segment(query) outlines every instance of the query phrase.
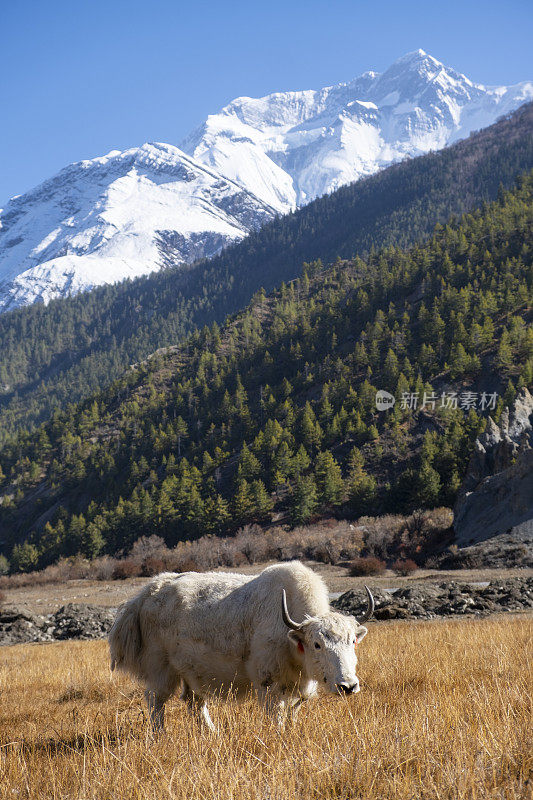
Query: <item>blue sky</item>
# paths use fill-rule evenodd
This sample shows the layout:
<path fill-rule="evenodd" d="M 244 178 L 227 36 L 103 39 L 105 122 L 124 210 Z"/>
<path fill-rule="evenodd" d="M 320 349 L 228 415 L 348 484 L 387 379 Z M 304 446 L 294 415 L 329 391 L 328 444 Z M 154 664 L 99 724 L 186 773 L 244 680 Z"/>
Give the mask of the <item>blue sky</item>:
<path fill-rule="evenodd" d="M 285 0 L 182 3 L 178 0 L 106 0 L 0 0 L 0 99 L 3 119 L 0 128 L 0 207 L 11 195 L 22 193 L 72 161 L 152 141 L 176 143 L 204 118 L 238 95 L 258 96 L 277 90 L 315 88 L 350 79 L 368 69 L 383 70 L 400 55 L 420 47 L 476 81 L 489 84 L 509 84 L 533 78 L 532 54 L 533 10 L 532 0 L 415 2 L 404 0 L 375 2 L 355 0 Z"/>

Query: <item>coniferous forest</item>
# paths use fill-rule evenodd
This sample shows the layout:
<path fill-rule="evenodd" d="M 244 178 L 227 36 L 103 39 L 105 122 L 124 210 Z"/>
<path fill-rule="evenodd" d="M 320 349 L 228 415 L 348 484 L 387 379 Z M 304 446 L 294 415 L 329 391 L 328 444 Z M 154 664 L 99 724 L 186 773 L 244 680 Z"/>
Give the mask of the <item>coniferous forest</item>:
<path fill-rule="evenodd" d="M 520 386 L 533 384 L 532 272 L 533 174 L 528 171 L 511 190 L 499 190 L 497 199 L 435 228 L 433 236 L 409 247 L 392 244 L 373 250 L 371 233 L 359 256 L 306 262 L 302 275 L 269 293 L 257 288 L 248 306 L 221 326 L 214 321 L 179 341 L 201 306 L 192 304 L 174 332 L 175 343 L 129 370 L 113 384 L 89 398 L 55 411 L 49 421 L 31 433 L 20 433 L 0 450 L 0 546 L 14 570 L 29 570 L 77 553 L 90 557 L 127 550 L 139 536 L 157 533 L 170 545 L 208 533 L 230 533 L 246 523 L 281 519 L 295 526 L 324 513 L 347 517 L 452 504 L 470 455 L 473 439 L 484 429 L 489 412 L 496 419 Z M 54 308 L 61 317 L 61 303 L 19 314 L 30 325 L 49 324 L 51 343 Z M 375 399 L 378 388 L 392 393 L 398 399 L 391 410 L 377 411 Z M 231 303 L 238 303 L 253 286 L 235 280 Z M 145 290 L 154 291 L 158 279 L 169 294 L 172 277 L 165 275 L 144 282 Z M 413 228 L 403 233 L 410 240 L 424 233 L 427 220 L 419 217 Z M 417 163 L 412 161 L 370 180 L 386 181 Z M 215 275 L 225 262 L 223 255 L 203 272 Z M 66 322 L 79 300 L 66 302 L 65 329 L 74 330 Z M 101 297 L 118 298 L 125 288 L 104 289 Z M 110 325 L 107 334 L 119 342 Z M 387 240 L 394 239 L 392 222 Z M 356 192 L 358 184 L 341 192 Z"/>
<path fill-rule="evenodd" d="M 260 288 L 270 291 L 301 274 L 302 263 L 321 260 L 323 264 L 370 255 L 371 265 L 377 260 L 374 251 L 388 246 L 406 247 L 431 235 L 436 222 L 442 223 L 496 197 L 500 186 L 510 188 L 518 174 L 533 168 L 533 104 L 529 104 L 491 126 L 442 151 L 397 164 L 373 176 L 343 188 L 269 224 L 210 261 L 187 268 L 173 268 L 136 281 L 103 287 L 70 299 L 53 301 L 46 307 L 37 305 L 0 315 L 0 445 L 21 429 L 31 430 L 55 412 L 105 389 L 128 368 L 159 348 L 177 344 L 189 334 L 207 324 L 222 324 L 227 316 L 243 308 Z"/>

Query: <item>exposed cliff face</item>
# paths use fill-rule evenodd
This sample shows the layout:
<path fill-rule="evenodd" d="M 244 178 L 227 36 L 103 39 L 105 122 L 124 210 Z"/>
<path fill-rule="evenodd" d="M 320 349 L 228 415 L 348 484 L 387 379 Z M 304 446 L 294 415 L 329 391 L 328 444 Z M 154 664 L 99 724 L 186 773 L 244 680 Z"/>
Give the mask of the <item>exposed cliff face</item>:
<path fill-rule="evenodd" d="M 477 439 L 465 480 L 458 496 L 454 511 L 454 525 L 459 545 L 466 545 L 504 534 L 510 534 L 525 543 L 533 544 L 533 396 L 525 387 L 519 394 L 511 410 L 505 408 L 498 426 L 490 417 L 487 431 Z"/>

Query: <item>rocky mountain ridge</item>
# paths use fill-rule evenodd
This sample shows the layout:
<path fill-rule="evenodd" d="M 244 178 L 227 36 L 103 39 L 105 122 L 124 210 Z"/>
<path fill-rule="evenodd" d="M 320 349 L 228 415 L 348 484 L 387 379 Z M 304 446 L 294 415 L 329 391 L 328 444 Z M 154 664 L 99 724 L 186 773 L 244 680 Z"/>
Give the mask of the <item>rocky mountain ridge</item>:
<path fill-rule="evenodd" d="M 488 87 L 478 84 L 419 49 L 398 59 L 383 73 L 368 71 L 351 81 L 315 90 L 278 92 L 261 98 L 239 97 L 212 116 L 180 144 L 184 151 L 203 163 L 249 188 L 259 197 L 280 211 L 285 212 L 402 159 L 440 149 L 488 125 L 533 97 L 533 84 L 526 82 L 508 87 Z"/>
<path fill-rule="evenodd" d="M 276 211 L 244 188 L 196 162 L 177 148 L 166 144 L 148 143 L 140 147 L 73 164 L 25 195 L 13 198 L 0 214 L 0 312 L 36 301 L 47 303 L 52 298 L 76 293 L 100 284 L 135 278 L 161 268 L 212 256 L 229 243 L 236 241 L 274 217 Z"/>
<path fill-rule="evenodd" d="M 68 166 L 36 188 L 10 200 L 0 214 L 0 312 L 31 303 L 74 294 L 102 284 L 113 283 L 213 255 L 267 221 L 397 161 L 439 149 L 491 123 L 533 98 L 533 83 L 525 82 L 509 87 L 485 87 L 447 67 L 421 50 L 403 56 L 382 74 L 370 71 L 351 81 L 316 90 L 275 93 L 262 98 L 239 97 L 214 115 L 183 141 L 180 149 L 169 144 L 152 143 Z"/>

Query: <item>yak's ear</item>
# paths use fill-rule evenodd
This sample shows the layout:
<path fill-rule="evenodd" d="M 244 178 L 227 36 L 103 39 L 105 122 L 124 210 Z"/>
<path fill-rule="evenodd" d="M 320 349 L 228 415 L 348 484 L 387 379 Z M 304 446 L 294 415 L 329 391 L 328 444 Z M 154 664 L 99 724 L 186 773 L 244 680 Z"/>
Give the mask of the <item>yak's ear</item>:
<path fill-rule="evenodd" d="M 288 637 L 292 644 L 297 647 L 300 652 L 304 651 L 305 634 L 301 631 L 291 630 L 288 633 Z"/>
<path fill-rule="evenodd" d="M 358 625 L 356 628 L 355 635 L 356 633 L 356 639 L 357 643 L 361 642 L 368 632 L 368 629 L 364 626 Z"/>

